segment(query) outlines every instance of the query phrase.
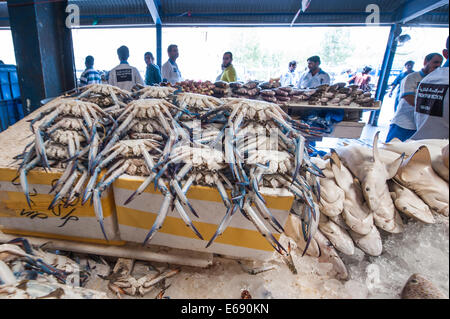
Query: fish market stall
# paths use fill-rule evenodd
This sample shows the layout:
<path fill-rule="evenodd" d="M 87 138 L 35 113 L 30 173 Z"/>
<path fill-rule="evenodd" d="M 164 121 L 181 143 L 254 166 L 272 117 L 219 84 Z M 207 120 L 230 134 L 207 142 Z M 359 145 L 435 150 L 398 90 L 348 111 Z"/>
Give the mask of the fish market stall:
<path fill-rule="evenodd" d="M 370 92 L 365 92 L 356 85 L 348 85 L 344 83 L 338 83 L 331 85 L 323 85 L 315 89 L 299 89 L 288 86 L 282 87 L 278 79 L 271 79 L 267 81 L 234 82 L 230 83 L 219 81 L 215 82 L 186 80 L 173 85 L 166 83 L 161 84 L 187 92 L 210 95 L 220 98 L 231 97 L 265 101 L 278 104 L 290 115 L 306 126 L 304 132 L 308 135 L 308 139 L 319 141 L 324 137 L 347 138 L 359 138 L 365 125 L 362 119 L 362 111 L 381 111 L 381 102 L 374 99 Z M 334 123 L 325 118 L 330 114 L 337 114 Z"/>
<path fill-rule="evenodd" d="M 230 97 L 219 98 L 196 93 L 180 92 L 168 87 L 149 87 L 130 93 L 107 85 L 93 85 L 58 98 L 0 134 L 1 155 L 0 222 L 3 226 L 0 249 L 0 297 L 18 297 L 17 286 L 25 279 L 29 284 L 30 298 L 36 297 L 35 290 L 43 291 L 38 297 L 93 296 L 91 290 L 100 291 L 110 297 L 241 298 L 398 298 L 407 279 L 416 272 L 430 285 L 448 295 L 448 140 L 379 143 L 377 134 L 371 146 L 354 142 L 336 147 L 323 157 L 310 157 L 311 150 L 305 137 L 310 133 L 308 126 L 290 116 L 277 104 L 259 100 Z M 74 273 L 85 274 L 84 291 L 67 291 L 55 284 L 66 284 Z M 86 254 L 101 256 L 95 262 L 101 273 L 94 271 Z M 70 256 L 78 261 L 66 261 L 73 268 L 65 269 L 62 256 Z M 417 291 L 408 286 L 404 295 L 413 295 Z M 29 256 L 39 255 L 48 256 L 40 262 Z M 31 238 L 26 242 L 17 236 Z"/>

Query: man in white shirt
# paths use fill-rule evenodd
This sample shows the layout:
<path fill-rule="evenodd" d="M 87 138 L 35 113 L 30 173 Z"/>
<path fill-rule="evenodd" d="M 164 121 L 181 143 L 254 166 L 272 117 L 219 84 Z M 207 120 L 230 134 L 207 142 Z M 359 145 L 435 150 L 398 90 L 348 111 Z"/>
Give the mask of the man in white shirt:
<path fill-rule="evenodd" d="M 420 84 L 418 90 L 414 115 L 417 127 L 417 131 L 411 138 L 415 140 L 424 139 L 449 139 L 449 50 L 449 39 L 447 39 L 446 48 L 442 53 L 447 60 L 443 67 L 437 69 L 424 78 Z"/>
<path fill-rule="evenodd" d="M 304 72 L 301 76 L 297 88 L 316 88 L 322 85 L 327 84 L 329 85 L 331 81 L 329 75 L 320 68 L 321 61 L 319 56 L 314 56 L 307 59 L 309 71 Z"/>
<path fill-rule="evenodd" d="M 176 63 L 177 58 L 179 57 L 179 53 L 177 45 L 176 45 L 171 44 L 168 48 L 168 53 L 169 59 L 162 67 L 162 74 L 163 82 L 168 82 L 172 84 L 174 84 L 183 80 L 177 64 Z"/>
<path fill-rule="evenodd" d="M 289 68 L 288 72 L 281 76 L 281 77 L 280 81 L 282 86 L 297 86 L 297 81 L 298 81 L 297 77 L 297 73 L 295 71 L 297 66 L 297 62 L 295 61 L 291 61 L 289 64 Z"/>
<path fill-rule="evenodd" d="M 386 143 L 390 142 L 393 138 L 397 138 L 404 142 L 413 136 L 416 131 L 416 123 L 414 117 L 414 108 L 416 95 L 419 84 L 425 76 L 429 74 L 442 65 L 443 57 L 438 53 L 431 53 L 425 57 L 424 64 L 424 68 L 420 71 L 411 73 L 402 81 L 400 89 L 400 101 L 396 112 L 391 122 L 390 129 L 387 136 Z"/>
<path fill-rule="evenodd" d="M 137 84 L 144 85 L 144 82 L 139 72 L 136 68 L 129 65 L 127 61 L 129 57 L 129 49 L 125 46 L 121 46 L 117 51 L 118 56 L 120 61 L 119 65 L 109 72 L 109 76 L 108 83 L 111 85 L 116 86 L 124 90 L 130 91 Z"/>

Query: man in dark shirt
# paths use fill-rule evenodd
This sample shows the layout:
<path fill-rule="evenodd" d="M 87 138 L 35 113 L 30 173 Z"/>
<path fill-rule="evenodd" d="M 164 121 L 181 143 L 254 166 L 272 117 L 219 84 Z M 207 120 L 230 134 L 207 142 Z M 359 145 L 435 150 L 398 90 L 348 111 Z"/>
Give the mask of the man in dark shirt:
<path fill-rule="evenodd" d="M 401 73 L 394 81 L 391 85 L 392 87 L 389 97 L 392 98 L 393 93 L 396 87 L 400 85 L 403 79 L 410 74 L 414 72 L 413 68 L 414 68 L 415 61 L 409 61 L 405 63 L 405 67 L 406 71 Z M 400 101 L 400 88 L 397 92 L 395 100 L 394 111 L 397 111 L 398 105 Z"/>
<path fill-rule="evenodd" d="M 160 70 L 158 66 L 154 64 L 154 57 L 152 53 L 150 52 L 146 52 L 144 58 L 147 65 L 147 67 L 145 79 L 145 84 L 147 85 L 151 85 L 158 84 L 162 82 L 162 79 Z"/>

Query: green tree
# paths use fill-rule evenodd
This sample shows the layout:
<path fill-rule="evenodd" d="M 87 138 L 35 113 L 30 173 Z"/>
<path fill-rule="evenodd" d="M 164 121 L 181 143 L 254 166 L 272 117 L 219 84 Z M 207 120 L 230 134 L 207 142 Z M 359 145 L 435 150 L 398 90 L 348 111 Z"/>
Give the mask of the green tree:
<path fill-rule="evenodd" d="M 346 64 L 351 56 L 355 48 L 352 43 L 349 30 L 345 30 L 342 28 L 336 28 L 332 30 L 325 33 L 324 38 L 321 44 L 321 57 L 323 64 L 330 66 L 337 66 Z"/>
<path fill-rule="evenodd" d="M 268 52 L 262 49 L 259 40 L 252 37 L 242 32 L 237 39 L 238 40 L 230 44 L 234 57 L 234 63 L 243 67 L 245 71 L 245 75 L 241 73 L 241 76 L 249 79 L 266 80 L 270 77 L 271 70 L 280 68 L 280 62 L 282 58 L 282 53 L 278 51 L 274 51 Z"/>

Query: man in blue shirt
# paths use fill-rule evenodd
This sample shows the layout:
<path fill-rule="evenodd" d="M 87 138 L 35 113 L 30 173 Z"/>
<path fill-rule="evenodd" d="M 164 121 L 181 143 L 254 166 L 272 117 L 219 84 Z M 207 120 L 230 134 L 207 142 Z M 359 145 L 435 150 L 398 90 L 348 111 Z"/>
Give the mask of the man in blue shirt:
<path fill-rule="evenodd" d="M 307 71 L 302 74 L 298 83 L 298 88 L 316 88 L 322 85 L 327 84 L 329 85 L 331 81 L 329 75 L 320 68 L 321 61 L 319 56 L 314 56 L 307 59 L 309 71 Z"/>
<path fill-rule="evenodd" d="M 85 60 L 85 64 L 86 68 L 85 70 L 82 74 L 80 78 L 80 86 L 84 86 L 92 84 L 100 84 L 102 83 L 100 73 L 94 69 L 94 58 L 91 56 L 87 56 Z"/>
<path fill-rule="evenodd" d="M 398 105 L 400 101 L 400 85 L 403 79 L 407 76 L 415 71 L 413 70 L 415 63 L 414 61 L 409 61 L 405 63 L 405 67 L 406 71 L 397 76 L 393 83 L 391 84 L 392 88 L 389 97 L 392 98 L 393 93 L 397 86 L 399 86 L 399 88 L 397 92 L 395 100 L 394 111 L 397 111 Z"/>
<path fill-rule="evenodd" d="M 150 52 L 146 52 L 144 56 L 145 62 L 147 64 L 147 68 L 145 78 L 145 84 L 148 85 L 152 85 L 161 83 L 162 81 L 160 70 L 158 66 L 154 64 L 154 57 L 152 53 Z"/>

